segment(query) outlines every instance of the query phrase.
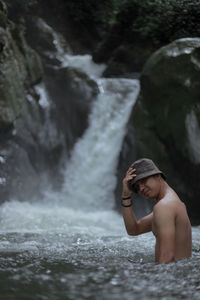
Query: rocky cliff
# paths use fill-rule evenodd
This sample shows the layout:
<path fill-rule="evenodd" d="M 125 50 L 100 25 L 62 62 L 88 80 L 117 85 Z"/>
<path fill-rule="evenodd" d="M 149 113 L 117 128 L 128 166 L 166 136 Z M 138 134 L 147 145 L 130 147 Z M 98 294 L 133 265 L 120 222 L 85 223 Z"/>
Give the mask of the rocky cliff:
<path fill-rule="evenodd" d="M 66 160 L 77 138 L 81 136 L 87 126 L 88 115 L 91 103 L 98 91 L 96 84 L 83 73 L 63 65 L 58 56 L 58 50 L 54 43 L 56 34 L 45 22 L 38 18 L 33 24 L 30 19 L 29 27 L 24 20 L 16 19 L 16 24 L 8 18 L 6 5 L 1 0 L 0 5 L 0 134 L 0 203 L 10 198 L 17 198 L 22 200 L 30 199 L 43 189 L 47 181 L 58 187 L 62 179 L 60 174 L 62 167 L 66 165 Z M 37 36 L 35 50 L 27 42 L 26 33 L 28 32 L 32 38 Z M 62 51 L 69 51 L 69 47 L 65 44 Z"/>

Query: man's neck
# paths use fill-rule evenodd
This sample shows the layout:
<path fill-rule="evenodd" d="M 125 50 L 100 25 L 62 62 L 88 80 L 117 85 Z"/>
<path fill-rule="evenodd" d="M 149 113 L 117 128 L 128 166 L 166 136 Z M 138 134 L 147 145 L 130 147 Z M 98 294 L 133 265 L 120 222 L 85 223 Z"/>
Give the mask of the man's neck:
<path fill-rule="evenodd" d="M 156 197 L 157 202 L 164 198 L 166 194 L 169 187 L 169 186 L 164 179 L 159 179 L 161 180 L 160 185 L 160 189 L 158 195 L 157 199 Z"/>

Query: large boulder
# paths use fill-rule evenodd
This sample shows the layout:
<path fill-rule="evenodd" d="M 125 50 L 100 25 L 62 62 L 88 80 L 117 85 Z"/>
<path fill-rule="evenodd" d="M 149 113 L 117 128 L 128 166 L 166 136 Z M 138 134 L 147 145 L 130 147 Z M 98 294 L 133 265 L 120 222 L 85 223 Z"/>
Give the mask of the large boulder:
<path fill-rule="evenodd" d="M 147 62 L 143 70 L 141 80 L 141 92 L 133 111 L 129 125 L 130 129 L 126 142 L 132 133 L 132 144 L 133 150 L 129 147 L 127 151 L 127 143 L 123 151 L 128 155 L 132 153 L 130 156 L 133 160 L 142 157 L 147 157 L 152 158 L 167 175 L 167 180 L 177 192 L 186 204 L 193 224 L 200 224 L 200 189 L 199 185 L 200 177 L 200 38 L 187 38 L 177 40 L 155 52 Z"/>

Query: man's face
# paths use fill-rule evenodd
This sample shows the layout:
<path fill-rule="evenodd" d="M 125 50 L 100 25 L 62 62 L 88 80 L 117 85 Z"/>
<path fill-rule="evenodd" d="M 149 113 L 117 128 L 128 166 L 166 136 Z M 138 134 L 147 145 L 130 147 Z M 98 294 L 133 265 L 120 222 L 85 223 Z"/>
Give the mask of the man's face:
<path fill-rule="evenodd" d="M 139 180 L 135 183 L 135 187 L 138 194 L 142 195 L 145 197 L 152 199 L 156 199 L 157 196 L 159 192 L 159 176 L 157 175 L 153 176 L 150 176 L 143 179 Z"/>

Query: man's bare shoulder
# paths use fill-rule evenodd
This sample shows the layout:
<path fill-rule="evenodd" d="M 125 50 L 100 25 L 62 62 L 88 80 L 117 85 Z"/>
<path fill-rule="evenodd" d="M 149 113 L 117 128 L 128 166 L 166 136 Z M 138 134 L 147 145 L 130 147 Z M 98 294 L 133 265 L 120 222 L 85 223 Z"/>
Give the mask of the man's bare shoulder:
<path fill-rule="evenodd" d="M 163 198 L 154 206 L 153 211 L 152 230 L 152 231 L 156 237 L 159 235 L 159 232 L 168 232 L 171 227 L 174 226 L 175 221 L 176 217 L 176 208 L 174 205 L 173 201 Z"/>
<path fill-rule="evenodd" d="M 180 199 L 176 193 L 170 188 L 164 196 L 154 207 L 153 211 L 155 212 L 162 211 L 166 211 L 164 210 L 170 211 L 170 212 L 174 210 L 174 211 L 181 206 L 184 206 L 184 204 Z"/>
<path fill-rule="evenodd" d="M 175 216 L 176 212 L 176 206 L 173 200 L 169 199 L 163 198 L 154 206 L 153 211 L 153 218 L 154 220 L 160 217 L 161 218 L 165 217 L 170 216 L 170 218 L 174 216 Z"/>
<path fill-rule="evenodd" d="M 156 224 L 160 224 L 165 222 L 175 222 L 175 220 L 179 221 L 183 222 L 182 221 L 186 220 L 187 216 L 187 211 L 185 205 L 179 198 L 176 193 L 172 191 L 173 192 L 168 193 L 154 206 L 153 211 L 153 223 Z"/>

